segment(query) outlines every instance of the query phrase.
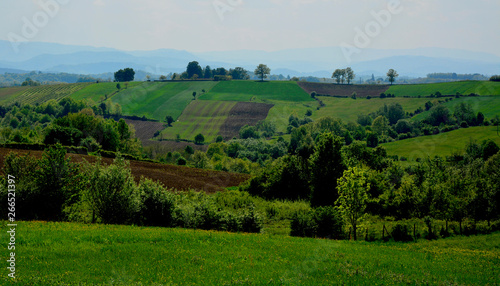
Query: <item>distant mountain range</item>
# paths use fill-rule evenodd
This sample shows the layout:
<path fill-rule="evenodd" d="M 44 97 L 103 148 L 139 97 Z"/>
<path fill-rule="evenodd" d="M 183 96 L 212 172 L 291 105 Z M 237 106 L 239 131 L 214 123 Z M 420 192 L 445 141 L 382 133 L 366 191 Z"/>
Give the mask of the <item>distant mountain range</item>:
<path fill-rule="evenodd" d="M 331 77 L 333 69 L 351 66 L 357 75 L 368 75 L 383 76 L 390 67 L 396 69 L 401 76 L 412 77 L 421 77 L 434 72 L 478 73 L 487 75 L 500 74 L 500 57 L 488 53 L 438 48 L 398 49 L 392 50 L 364 49 L 352 56 L 352 61 L 347 61 L 340 47 L 292 49 L 271 52 L 248 50 L 193 53 L 186 51 L 167 49 L 148 51 L 125 51 L 109 48 L 100 48 L 85 46 L 64 45 L 55 43 L 27 42 L 19 45 L 19 50 L 13 49 L 10 42 L 0 40 L 0 73 L 29 71 L 56 72 L 63 72 L 79 74 L 99 74 L 113 72 L 121 68 L 130 67 L 154 75 L 165 74 L 184 71 L 189 61 L 197 60 L 203 67 L 209 64 L 212 68 L 221 67 L 230 68 L 240 66 L 252 71 L 260 63 L 267 64 L 271 69 L 272 74 L 279 74 L 295 76 Z"/>

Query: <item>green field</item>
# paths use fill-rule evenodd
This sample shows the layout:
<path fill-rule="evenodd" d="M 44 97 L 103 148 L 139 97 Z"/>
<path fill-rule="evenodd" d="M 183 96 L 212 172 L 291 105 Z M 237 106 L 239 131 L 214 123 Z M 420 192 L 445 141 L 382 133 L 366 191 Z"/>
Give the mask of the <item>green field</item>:
<path fill-rule="evenodd" d="M 239 101 L 255 101 L 278 100 L 282 100 L 295 102 L 310 101 L 314 100 L 302 89 L 298 86 L 296 82 L 284 81 L 257 82 L 255 81 L 222 81 L 209 92 L 201 96 L 200 99 L 205 100 L 216 100 Z"/>
<path fill-rule="evenodd" d="M 491 119 L 496 115 L 500 115 L 500 97 L 496 96 L 482 96 L 480 97 L 467 97 L 455 98 L 448 102 L 443 103 L 450 111 L 452 113 L 454 112 L 455 106 L 463 102 L 471 105 L 475 113 L 482 112 L 487 119 Z M 412 118 L 412 120 L 423 120 L 429 115 L 429 111 L 427 111 L 417 115 Z"/>
<path fill-rule="evenodd" d="M 16 233 L 16 285 L 341 285 L 494 285 L 499 283 L 500 234 L 448 238 L 435 241 L 420 241 L 416 243 L 374 243 L 302 238 L 256 234 L 238 234 L 221 232 L 145 227 L 67 223 L 37 222 L 18 222 Z M 2 285 L 15 284 L 7 276 L 7 267 L 2 267 Z M 6 222 L 2 222 L 1 239 L 8 242 Z M 2 257 L 7 258 L 9 250 L 3 246 Z"/>
<path fill-rule="evenodd" d="M 389 88 L 387 92 L 388 93 L 394 94 L 399 97 L 404 96 L 409 96 L 413 97 L 422 96 L 427 96 L 431 94 L 435 94 L 438 90 L 442 95 L 456 95 L 457 92 L 466 95 L 473 93 L 486 96 L 491 95 L 500 95 L 500 82 L 484 81 L 460 81 L 456 82 L 438 83 L 426 84 L 404 85 L 394 85 Z"/>
<path fill-rule="evenodd" d="M 438 155 L 443 156 L 450 155 L 454 152 L 466 150 L 465 149 L 466 144 L 470 142 L 471 139 L 480 143 L 484 140 L 491 139 L 495 141 L 497 145 L 500 145 L 500 137 L 497 133 L 497 128 L 493 126 L 486 127 L 473 127 L 461 129 L 435 135 L 428 136 L 424 136 L 408 139 L 382 144 L 381 145 L 386 148 L 388 154 L 393 155 L 404 156 L 410 161 L 415 161 L 416 158 L 426 158 L 427 156 L 432 157 Z"/>
<path fill-rule="evenodd" d="M 271 108 L 266 119 L 266 120 L 274 123 L 277 128 L 277 132 L 286 132 L 287 127 L 289 123 L 288 120 L 290 115 L 293 114 L 299 117 L 299 118 L 303 118 L 308 110 L 316 111 L 316 107 L 318 106 L 317 102 L 312 101 L 310 102 L 293 102 L 273 100 L 268 102 L 274 104 L 274 107 Z"/>
<path fill-rule="evenodd" d="M 117 86 L 118 82 L 103 82 L 101 83 L 93 84 L 86 87 L 72 94 L 71 93 L 71 97 L 78 100 L 87 99 L 91 99 L 96 103 L 105 99 L 107 94 L 108 98 L 109 98 L 118 92 Z M 143 83 L 141 82 L 129 82 L 127 87 L 126 83 L 120 83 L 121 87 L 121 91 L 125 91 Z"/>
<path fill-rule="evenodd" d="M 14 94 L 10 94 L 0 99 L 0 104 L 11 104 L 17 102 L 21 104 L 31 104 L 42 103 L 52 99 L 59 100 L 95 83 L 76 83 L 74 84 L 64 84 L 44 85 L 32 87 L 26 89 L 22 89 L 18 92 Z"/>
<path fill-rule="evenodd" d="M 174 125 L 163 130 L 161 137 L 165 139 L 176 139 L 177 134 L 183 139 L 194 140 L 194 137 L 198 134 L 203 134 L 206 142 L 216 141 L 214 140 L 219 134 L 220 128 L 228 116 L 230 111 L 236 104 L 236 102 L 228 101 L 205 101 L 197 100 L 190 103 L 176 122 L 172 124 Z"/>
<path fill-rule="evenodd" d="M 342 98 L 324 97 L 317 97 L 324 102 L 326 106 L 321 108 L 320 110 L 314 110 L 312 118 L 316 119 L 327 116 L 341 119 L 345 122 L 350 122 L 348 121 L 356 122 L 358 115 L 367 115 L 380 109 L 384 104 L 389 105 L 395 103 L 400 103 L 405 112 L 413 112 L 420 107 L 424 108 L 425 104 L 428 100 L 424 98 L 383 98 L 385 99 L 375 98 L 370 99 L 360 98 L 354 100 L 350 98 Z"/>
<path fill-rule="evenodd" d="M 167 115 L 172 116 L 176 120 L 193 98 L 192 93 L 196 92 L 201 95 L 203 89 L 208 91 L 218 83 L 210 81 L 198 82 L 188 81 L 190 82 L 170 82 L 164 83 L 146 82 L 133 88 L 122 91 L 112 97 L 112 101 L 121 105 L 123 113 L 127 115 L 145 116 L 153 119 L 164 120 Z"/>

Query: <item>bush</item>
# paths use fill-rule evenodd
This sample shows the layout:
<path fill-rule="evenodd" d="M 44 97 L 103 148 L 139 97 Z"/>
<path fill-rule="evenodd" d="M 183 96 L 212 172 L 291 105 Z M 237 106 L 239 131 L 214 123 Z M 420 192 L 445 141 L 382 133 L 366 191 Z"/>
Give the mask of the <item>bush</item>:
<path fill-rule="evenodd" d="M 460 125 L 461 128 L 468 128 L 469 126 L 467 122 L 466 121 L 462 121 Z"/>
<path fill-rule="evenodd" d="M 313 214 L 310 210 L 309 212 L 298 212 L 293 215 L 291 221 L 291 229 L 290 236 L 307 237 L 314 237 L 317 227 L 316 223 L 313 216 Z"/>
<path fill-rule="evenodd" d="M 255 210 L 252 206 L 251 208 L 243 212 L 240 217 L 241 225 L 241 231 L 245 232 L 254 233 L 259 233 L 262 227 L 262 221 L 260 217 L 256 212 L 255 214 Z"/>
<path fill-rule="evenodd" d="M 129 165 L 122 157 L 115 159 L 112 165 L 106 167 L 102 166 L 100 161 L 94 164 L 89 171 L 89 181 L 87 191 L 85 195 L 91 206 L 95 214 L 103 223 L 120 224 L 130 222 L 137 213 L 139 209 L 139 201 L 137 189 L 133 179 Z"/>
<path fill-rule="evenodd" d="M 138 219 L 140 224 L 151 226 L 162 226 L 166 227 L 171 226 L 174 207 L 174 199 L 173 194 L 169 192 L 160 184 L 148 179 L 142 179 L 139 185 L 140 203 L 141 206 Z"/>
<path fill-rule="evenodd" d="M 187 164 L 187 160 L 183 157 L 182 156 L 178 158 L 176 162 L 177 164 L 177 165 L 181 166 L 185 166 Z"/>
<path fill-rule="evenodd" d="M 315 209 L 314 214 L 314 220 L 317 227 L 316 230 L 316 234 L 318 237 L 334 239 L 341 239 L 345 237 L 342 230 L 344 225 L 344 221 L 337 209 L 331 206 L 318 207 L 320 208 Z"/>
<path fill-rule="evenodd" d="M 195 143 L 195 144 L 200 145 L 204 143 L 205 139 L 203 135 L 201 134 L 197 134 L 194 139 Z"/>
<path fill-rule="evenodd" d="M 489 80 L 492 81 L 498 81 L 496 82 L 500 81 L 500 75 L 495 75 L 491 76 Z"/>
<path fill-rule="evenodd" d="M 404 224 L 400 222 L 399 222 L 393 227 L 391 235 L 394 240 L 394 241 L 398 241 L 403 242 L 413 241 L 413 239 L 411 235 L 410 234 L 410 230 L 407 224 Z"/>

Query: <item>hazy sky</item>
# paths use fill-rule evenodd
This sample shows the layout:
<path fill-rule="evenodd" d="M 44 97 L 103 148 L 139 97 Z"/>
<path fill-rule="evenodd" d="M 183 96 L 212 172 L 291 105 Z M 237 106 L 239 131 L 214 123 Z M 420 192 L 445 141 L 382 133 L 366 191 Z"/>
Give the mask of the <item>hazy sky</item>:
<path fill-rule="evenodd" d="M 346 45 L 356 46 L 355 38 L 357 34 L 358 42 L 369 48 L 399 48 L 440 47 L 489 52 L 500 56 L 500 37 L 498 31 L 500 24 L 500 0 L 403 0 L 399 1 L 381 0 L 133 0 L 0 0 L 0 39 L 7 40 L 14 37 L 37 41 L 116 48 L 126 50 L 148 50 L 164 48 L 180 49 L 194 52 L 247 49 L 265 50 L 269 51 L 292 48 L 319 47 Z M 375 13 L 391 17 L 377 20 Z M 359 36 L 360 31 L 368 33 L 367 37 Z M 31 24 L 36 30 L 29 30 Z M 392 4 L 393 10 L 387 7 Z"/>

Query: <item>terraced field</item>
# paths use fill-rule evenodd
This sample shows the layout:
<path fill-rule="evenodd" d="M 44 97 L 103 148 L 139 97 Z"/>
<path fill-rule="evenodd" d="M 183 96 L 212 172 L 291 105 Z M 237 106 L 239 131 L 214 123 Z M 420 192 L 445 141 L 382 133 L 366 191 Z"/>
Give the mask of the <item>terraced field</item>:
<path fill-rule="evenodd" d="M 0 88 L 0 102 L 4 102 L 9 101 L 12 96 L 25 90 L 31 88 L 26 86 L 24 87 L 6 87 Z"/>
<path fill-rule="evenodd" d="M 169 115 L 176 119 L 180 116 L 183 111 L 193 99 L 192 93 L 197 91 L 197 94 L 202 94 L 202 90 L 208 91 L 217 84 L 217 82 L 207 81 L 199 82 L 190 81 L 186 82 L 145 82 L 135 87 L 126 89 L 113 96 L 111 100 L 115 103 L 119 103 L 122 107 L 123 114 L 128 115 L 145 116 L 152 119 L 164 120 L 167 115 Z"/>
<path fill-rule="evenodd" d="M 382 144 L 381 145 L 386 148 L 388 154 L 393 155 L 404 156 L 410 161 L 414 161 L 418 158 L 432 157 L 438 155 L 443 156 L 450 155 L 454 152 L 465 150 L 466 144 L 473 140 L 480 144 L 484 140 L 490 139 L 494 140 L 497 145 L 500 145 L 500 137 L 497 133 L 497 128 L 493 126 L 486 127 L 472 127 L 429 136 L 424 136 L 408 139 Z"/>
<path fill-rule="evenodd" d="M 423 96 L 429 96 L 430 94 L 434 94 L 438 91 L 444 95 L 450 95 L 454 96 L 458 91 L 460 94 L 467 95 L 473 93 L 485 96 L 493 95 L 497 96 L 500 95 L 500 82 L 482 81 L 460 81 L 456 82 L 424 84 L 406 85 L 392 85 L 386 92 L 400 96 L 410 96 L 414 97 Z"/>
<path fill-rule="evenodd" d="M 66 84 L 44 85 L 23 89 L 17 93 L 9 95 L 4 98 L 0 98 L 0 104 L 8 104 L 16 102 L 23 104 L 29 104 L 42 103 L 52 99 L 59 100 L 95 83 L 76 83 L 74 84 Z"/>
<path fill-rule="evenodd" d="M 122 92 L 135 87 L 143 83 L 139 82 L 120 83 L 121 87 L 121 91 L 117 89 L 117 82 L 101 82 L 103 83 L 98 83 L 90 85 L 72 94 L 71 93 L 71 98 L 79 100 L 86 99 L 90 99 L 97 103 L 103 100 L 103 99 L 110 98 L 119 92 Z"/>
<path fill-rule="evenodd" d="M 244 81 L 223 81 L 218 84 L 209 92 L 200 97 L 201 100 L 213 100 L 236 101 L 256 101 L 265 102 L 268 100 L 284 100 L 294 102 L 313 101 L 313 99 L 302 89 L 298 86 L 296 82 L 283 81 L 281 82 L 274 81 L 268 82 Z"/>
<path fill-rule="evenodd" d="M 176 139 L 178 134 L 183 139 L 194 140 L 194 137 L 198 134 L 203 134 L 206 142 L 214 141 L 220 132 L 220 128 L 228 117 L 232 108 L 237 104 L 237 102 L 229 101 L 207 101 L 197 100 L 190 103 L 179 118 L 177 122 L 173 123 L 173 126 L 165 129 L 160 136 L 165 139 Z"/>

